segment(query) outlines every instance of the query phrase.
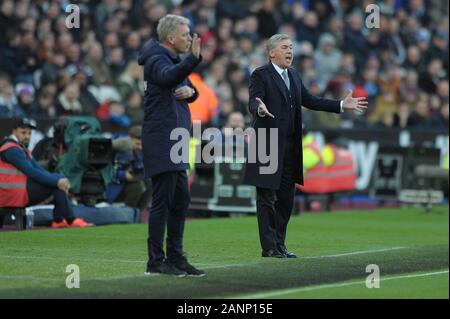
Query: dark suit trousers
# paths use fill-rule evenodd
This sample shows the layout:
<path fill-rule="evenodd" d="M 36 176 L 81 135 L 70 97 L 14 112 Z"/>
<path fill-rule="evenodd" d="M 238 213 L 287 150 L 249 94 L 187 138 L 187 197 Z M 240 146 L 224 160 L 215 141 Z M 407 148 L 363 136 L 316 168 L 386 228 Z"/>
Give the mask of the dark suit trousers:
<path fill-rule="evenodd" d="M 54 201 L 53 221 L 59 222 L 65 219 L 70 223 L 75 217 L 72 204 L 69 197 L 65 192 L 61 190 L 56 187 L 51 187 L 41 184 L 40 184 L 29 178 L 28 177 L 27 184 L 27 191 L 29 198 L 29 202 L 27 206 L 31 206 L 39 204 L 53 195 Z"/>
<path fill-rule="evenodd" d="M 152 184 L 153 190 L 152 201 L 149 218 L 148 257 L 148 267 L 155 266 L 162 262 L 165 258 L 163 244 L 166 226 L 167 224 L 167 238 L 166 242 L 167 258 L 170 262 L 175 262 L 183 256 L 183 238 L 185 218 L 186 211 L 190 202 L 190 198 L 187 175 L 185 171 L 175 171 L 162 173 L 152 177 Z"/>
<path fill-rule="evenodd" d="M 270 249 L 276 249 L 279 247 L 285 247 L 285 242 L 287 226 L 292 212 L 295 192 L 294 173 L 294 165 L 300 165 L 300 163 L 294 163 L 294 142 L 293 138 L 289 138 L 286 142 L 286 148 L 285 148 L 280 186 L 278 190 L 257 187 L 257 213 L 260 241 L 262 249 L 266 251 Z"/>

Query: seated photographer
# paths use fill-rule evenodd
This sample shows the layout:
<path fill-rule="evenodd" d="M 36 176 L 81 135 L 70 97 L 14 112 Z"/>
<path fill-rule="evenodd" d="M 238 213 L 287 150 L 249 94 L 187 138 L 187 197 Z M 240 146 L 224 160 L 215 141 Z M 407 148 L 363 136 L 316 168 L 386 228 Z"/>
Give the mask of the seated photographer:
<path fill-rule="evenodd" d="M 55 205 L 53 213 L 53 217 L 52 228 L 77 227 L 84 227 L 93 225 L 80 218 L 76 218 L 74 214 L 73 209 L 68 193 L 71 186 L 69 180 L 61 175 L 47 172 L 33 157 L 27 148 L 31 137 L 31 130 L 36 127 L 27 119 L 19 119 L 15 124 L 11 135 L 3 140 L 0 144 L 0 207 L 24 207 L 36 205 L 42 202 L 53 195 Z"/>
<path fill-rule="evenodd" d="M 144 180 L 144 170 L 141 139 L 142 127 L 136 125 L 131 128 L 128 135 L 123 135 L 116 137 L 113 141 L 113 147 L 115 154 L 115 172 L 113 182 L 107 187 L 107 200 L 109 203 L 116 202 L 122 202 L 130 207 L 137 208 L 142 211 L 146 209 L 151 199 L 150 183 Z"/>

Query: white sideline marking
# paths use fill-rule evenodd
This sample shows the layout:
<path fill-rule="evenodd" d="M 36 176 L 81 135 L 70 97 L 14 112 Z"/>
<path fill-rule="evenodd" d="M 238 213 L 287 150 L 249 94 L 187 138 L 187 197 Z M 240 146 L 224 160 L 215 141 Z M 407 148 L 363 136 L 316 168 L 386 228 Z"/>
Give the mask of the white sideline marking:
<path fill-rule="evenodd" d="M 97 261 L 101 262 L 120 263 L 136 263 L 140 264 L 148 262 L 145 260 L 136 260 L 118 259 L 114 259 L 92 258 L 84 257 L 64 256 L 60 257 L 42 256 L 32 256 L 12 255 L 0 255 L 0 258 L 22 259 L 51 260 L 57 260 L 76 259 L 82 261 Z M 216 266 L 216 265 L 208 263 L 196 263 L 196 265 L 203 266 Z"/>
<path fill-rule="evenodd" d="M 101 259 L 81 257 L 75 257 L 71 256 L 63 257 L 35 256 L 7 255 L 0 255 L 0 258 L 23 259 L 40 260 L 38 259 L 51 260 L 59 260 L 76 259 L 84 261 L 91 261 L 108 262 L 112 263 L 116 262 L 121 263 L 136 263 L 145 264 L 146 260 L 134 260 L 112 259 Z M 326 258 L 339 257 L 362 254 L 366 254 L 408 248 L 406 247 L 391 247 L 389 248 L 360 251 L 345 253 L 328 255 L 314 256 L 300 257 L 300 259 L 311 259 Z M 252 264 L 256 264 L 258 263 L 235 264 L 227 264 L 223 265 L 217 264 L 195 263 L 195 265 L 201 267 L 202 264 L 206 266 L 201 268 L 206 270 L 211 269 L 221 269 L 226 268 L 247 266 Z M 113 280 L 137 278 L 158 275 L 158 274 L 145 275 L 132 275 L 93 278 L 90 280 Z M 21 279 L 27 279 L 23 276 L 7 276 L 9 277 L 4 279 L 10 279 L 14 278 Z M 31 277 L 37 280 L 48 280 L 43 278 L 39 278 Z"/>
<path fill-rule="evenodd" d="M 0 258 L 23 259 L 33 259 L 54 260 L 79 259 L 77 260 L 88 261 L 113 262 L 124 263 L 146 263 L 146 260 L 138 260 L 116 259 L 90 258 L 85 257 L 67 256 L 58 257 L 44 256 L 4 255 L 0 255 Z M 394 250 L 402 249 L 406 249 L 408 247 L 389 247 L 391 248 L 378 249 L 374 250 L 358 251 L 346 253 L 328 255 L 314 256 L 299 257 L 299 259 L 309 259 L 326 258 L 339 257 L 353 255 L 373 253 Z M 231 266 L 229 265 L 225 265 L 206 263 L 195 263 L 198 265 L 210 266 L 214 268 L 226 268 Z M 246 264 L 235 264 L 230 267 L 237 265 L 241 266 Z"/>
<path fill-rule="evenodd" d="M 267 298 L 279 296 L 293 293 L 309 291 L 331 288 L 342 287 L 354 285 L 365 284 L 366 280 L 362 281 L 348 282 L 341 283 L 320 285 L 316 286 L 312 286 L 299 288 L 293 288 L 273 291 L 269 292 L 249 295 L 229 297 L 226 299 L 254 299 Z M 379 281 L 384 281 L 400 279 L 430 276 L 444 274 L 449 272 L 449 270 L 442 271 L 432 272 L 427 273 L 408 275 L 402 275 L 386 277 L 381 277 Z"/>
<path fill-rule="evenodd" d="M 302 259 L 310 259 L 325 258 L 329 258 L 347 256 L 353 255 L 366 254 L 371 253 L 388 251 L 402 249 L 408 248 L 406 247 L 398 246 L 400 247 L 395 247 L 380 249 L 373 250 L 359 251 L 352 252 L 346 253 L 337 254 L 329 255 L 317 256 L 313 256 L 299 257 Z"/>
<path fill-rule="evenodd" d="M 34 259 L 39 260 L 37 259 L 50 260 L 57 260 L 76 259 L 82 261 L 92 261 L 107 262 L 128 263 L 145 263 L 145 261 L 141 260 L 112 259 L 92 258 L 83 257 L 69 256 L 56 257 L 44 256 L 32 256 L 10 255 L 0 255 L 0 258 L 22 259 Z"/>
<path fill-rule="evenodd" d="M 64 278 L 60 279 L 54 278 L 47 278 L 37 277 L 26 275 L 0 275 L 0 280 L 15 280 L 20 279 L 27 280 L 46 281 L 51 281 L 60 282 L 66 279 Z"/>

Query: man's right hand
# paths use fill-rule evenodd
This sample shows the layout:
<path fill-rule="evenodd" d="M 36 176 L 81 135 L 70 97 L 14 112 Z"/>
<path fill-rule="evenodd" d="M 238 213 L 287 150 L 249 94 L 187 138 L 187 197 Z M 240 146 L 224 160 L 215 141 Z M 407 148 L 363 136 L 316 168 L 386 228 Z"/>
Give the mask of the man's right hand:
<path fill-rule="evenodd" d="M 67 195 L 71 186 L 70 181 L 66 178 L 65 177 L 58 180 L 57 188 L 63 191 L 64 191 Z"/>
<path fill-rule="evenodd" d="M 201 57 L 200 56 L 201 42 L 201 40 L 196 33 L 195 35 L 194 33 L 193 37 L 191 47 L 192 54 L 197 58 Z"/>
<path fill-rule="evenodd" d="M 263 117 L 267 115 L 273 118 L 274 118 L 274 115 L 273 115 L 268 111 L 267 107 L 262 100 L 258 97 L 256 97 L 256 99 L 259 103 L 258 107 L 257 112 L 260 117 Z"/>

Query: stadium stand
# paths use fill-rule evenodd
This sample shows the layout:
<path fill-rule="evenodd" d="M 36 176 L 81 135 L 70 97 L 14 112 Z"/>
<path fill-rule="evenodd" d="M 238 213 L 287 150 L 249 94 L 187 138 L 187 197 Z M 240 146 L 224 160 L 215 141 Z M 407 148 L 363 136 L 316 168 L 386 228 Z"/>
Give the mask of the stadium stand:
<path fill-rule="evenodd" d="M 379 28 L 368 28 L 366 23 L 369 13 L 364 9 L 374 1 L 288 0 L 229 1 L 225 0 L 108 0 L 78 1 L 80 27 L 69 28 L 67 24 L 73 12 L 65 12 L 69 2 L 62 0 L 0 0 L 0 136 L 6 135 L 10 118 L 26 116 L 37 119 L 40 130 L 46 130 L 62 115 L 87 115 L 97 117 L 110 132 L 126 132 L 131 125 L 141 123 L 144 115 L 141 102 L 144 86 L 142 73 L 136 62 L 138 52 L 145 42 L 156 35 L 156 24 L 159 18 L 170 12 L 190 18 L 193 31 L 199 34 L 202 40 L 202 62 L 197 69 L 196 80 L 204 85 L 210 96 L 200 103 L 211 103 L 206 112 L 200 113 L 203 106 L 194 105 L 194 112 L 204 128 L 211 126 L 223 127 L 230 113 L 242 112 L 247 126 L 251 123 L 251 116 L 247 110 L 249 76 L 254 69 L 267 61 L 265 49 L 266 38 L 277 32 L 289 33 L 295 43 L 294 67 L 300 71 L 303 81 L 312 93 L 332 98 L 342 98 L 350 88 L 356 96 L 366 96 L 370 102 L 368 112 L 362 115 L 345 114 L 339 118 L 326 113 L 303 111 L 305 128 L 309 130 L 330 129 L 368 129 L 374 132 L 407 130 L 411 132 L 436 131 L 448 133 L 449 86 L 448 81 L 448 2 L 437 0 L 388 0 L 376 2 L 380 10 Z"/>

